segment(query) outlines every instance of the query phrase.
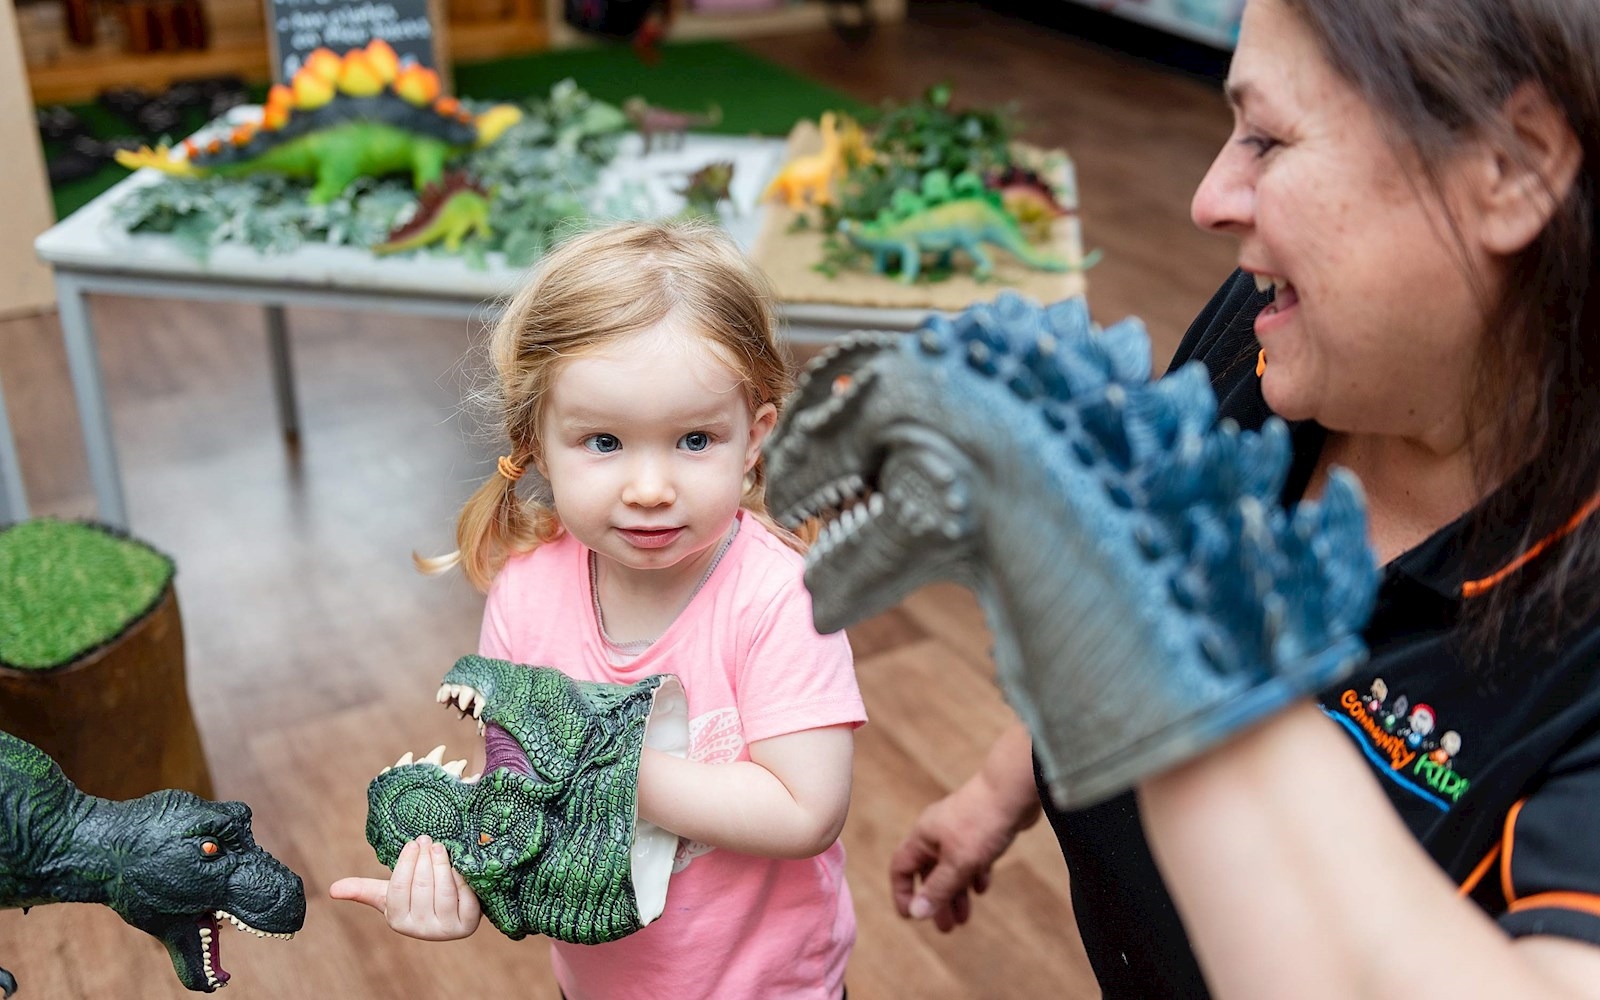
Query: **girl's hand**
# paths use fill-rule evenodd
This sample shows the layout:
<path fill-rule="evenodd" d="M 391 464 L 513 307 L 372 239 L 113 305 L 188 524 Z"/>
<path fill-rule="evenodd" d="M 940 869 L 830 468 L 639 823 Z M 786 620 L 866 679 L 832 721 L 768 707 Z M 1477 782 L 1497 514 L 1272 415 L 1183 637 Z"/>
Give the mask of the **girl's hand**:
<path fill-rule="evenodd" d="M 395 863 L 391 879 L 342 878 L 330 887 L 330 897 L 364 903 L 383 913 L 390 927 L 401 934 L 422 940 L 442 941 L 465 938 L 476 930 L 481 918 L 480 905 L 473 890 L 452 867 L 445 847 L 424 836 L 406 844 Z"/>

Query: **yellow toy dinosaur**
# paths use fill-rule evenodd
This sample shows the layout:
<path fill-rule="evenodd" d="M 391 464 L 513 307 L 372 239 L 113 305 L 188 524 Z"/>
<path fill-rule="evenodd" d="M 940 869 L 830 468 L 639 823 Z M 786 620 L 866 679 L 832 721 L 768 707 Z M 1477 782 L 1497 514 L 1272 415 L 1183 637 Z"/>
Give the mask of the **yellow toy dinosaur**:
<path fill-rule="evenodd" d="M 799 211 L 809 205 L 822 205 L 830 203 L 833 197 L 832 186 L 835 177 L 843 174 L 845 167 L 835 113 L 830 111 L 822 114 L 820 124 L 823 147 L 821 151 L 797 157 L 786 165 L 771 182 L 763 195 L 763 200 L 781 197 L 791 210 Z"/>

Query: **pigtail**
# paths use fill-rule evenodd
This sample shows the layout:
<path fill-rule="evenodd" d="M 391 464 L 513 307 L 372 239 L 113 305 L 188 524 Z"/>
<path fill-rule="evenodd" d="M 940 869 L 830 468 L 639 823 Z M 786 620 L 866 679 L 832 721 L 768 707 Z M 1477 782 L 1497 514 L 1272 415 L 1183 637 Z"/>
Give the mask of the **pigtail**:
<path fill-rule="evenodd" d="M 523 469 L 502 456 L 497 474 L 489 478 L 465 503 L 458 517 L 456 531 L 458 551 L 441 557 L 424 557 L 413 553 L 413 560 L 419 571 L 433 576 L 459 566 L 472 584 L 480 591 L 487 591 L 494 577 L 510 555 L 531 550 L 538 545 L 558 538 L 563 530 L 553 508 L 538 500 L 519 497 L 514 486 Z"/>

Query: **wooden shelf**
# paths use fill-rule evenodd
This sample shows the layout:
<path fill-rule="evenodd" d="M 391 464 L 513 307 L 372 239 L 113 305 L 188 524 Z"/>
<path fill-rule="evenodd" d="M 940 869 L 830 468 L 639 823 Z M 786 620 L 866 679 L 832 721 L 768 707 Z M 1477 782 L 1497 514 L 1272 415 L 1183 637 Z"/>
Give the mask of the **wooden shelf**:
<path fill-rule="evenodd" d="M 266 81 L 269 76 L 268 55 L 264 38 L 258 46 L 235 46 L 167 53 L 131 54 L 86 50 L 48 66 L 29 68 L 28 75 L 34 104 L 64 103 L 91 100 L 104 89 L 131 86 L 149 90 L 159 90 L 180 79 L 234 74 L 253 82 Z"/>

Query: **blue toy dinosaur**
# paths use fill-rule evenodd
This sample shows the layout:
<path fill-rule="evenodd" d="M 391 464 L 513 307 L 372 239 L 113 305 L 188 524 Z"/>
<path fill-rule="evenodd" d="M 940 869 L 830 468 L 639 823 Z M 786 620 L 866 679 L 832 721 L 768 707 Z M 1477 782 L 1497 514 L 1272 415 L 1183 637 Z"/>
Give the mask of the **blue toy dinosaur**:
<path fill-rule="evenodd" d="M 833 632 L 889 608 L 923 584 L 949 578 L 975 589 L 993 632 L 999 682 L 1030 730 L 1056 802 L 1073 808 L 1101 800 L 1217 742 L 1252 721 L 1343 677 L 1366 657 L 1359 632 L 1370 613 L 1378 576 L 1366 543 L 1363 500 L 1354 477 L 1336 469 L 1321 499 L 1285 512 L 1278 500 L 1290 458 L 1286 426 L 1273 419 L 1258 434 L 1215 422 L 1216 404 L 1205 369 L 1197 362 L 1153 383 L 1149 343 L 1139 322 L 1130 319 L 1103 331 L 1092 325 L 1081 299 L 1042 308 L 1008 292 L 951 318 L 935 314 L 914 334 L 865 333 L 840 343 L 814 360 L 767 447 L 770 505 L 790 526 L 819 515 L 832 518 L 808 556 L 806 574 L 818 629 Z"/>

